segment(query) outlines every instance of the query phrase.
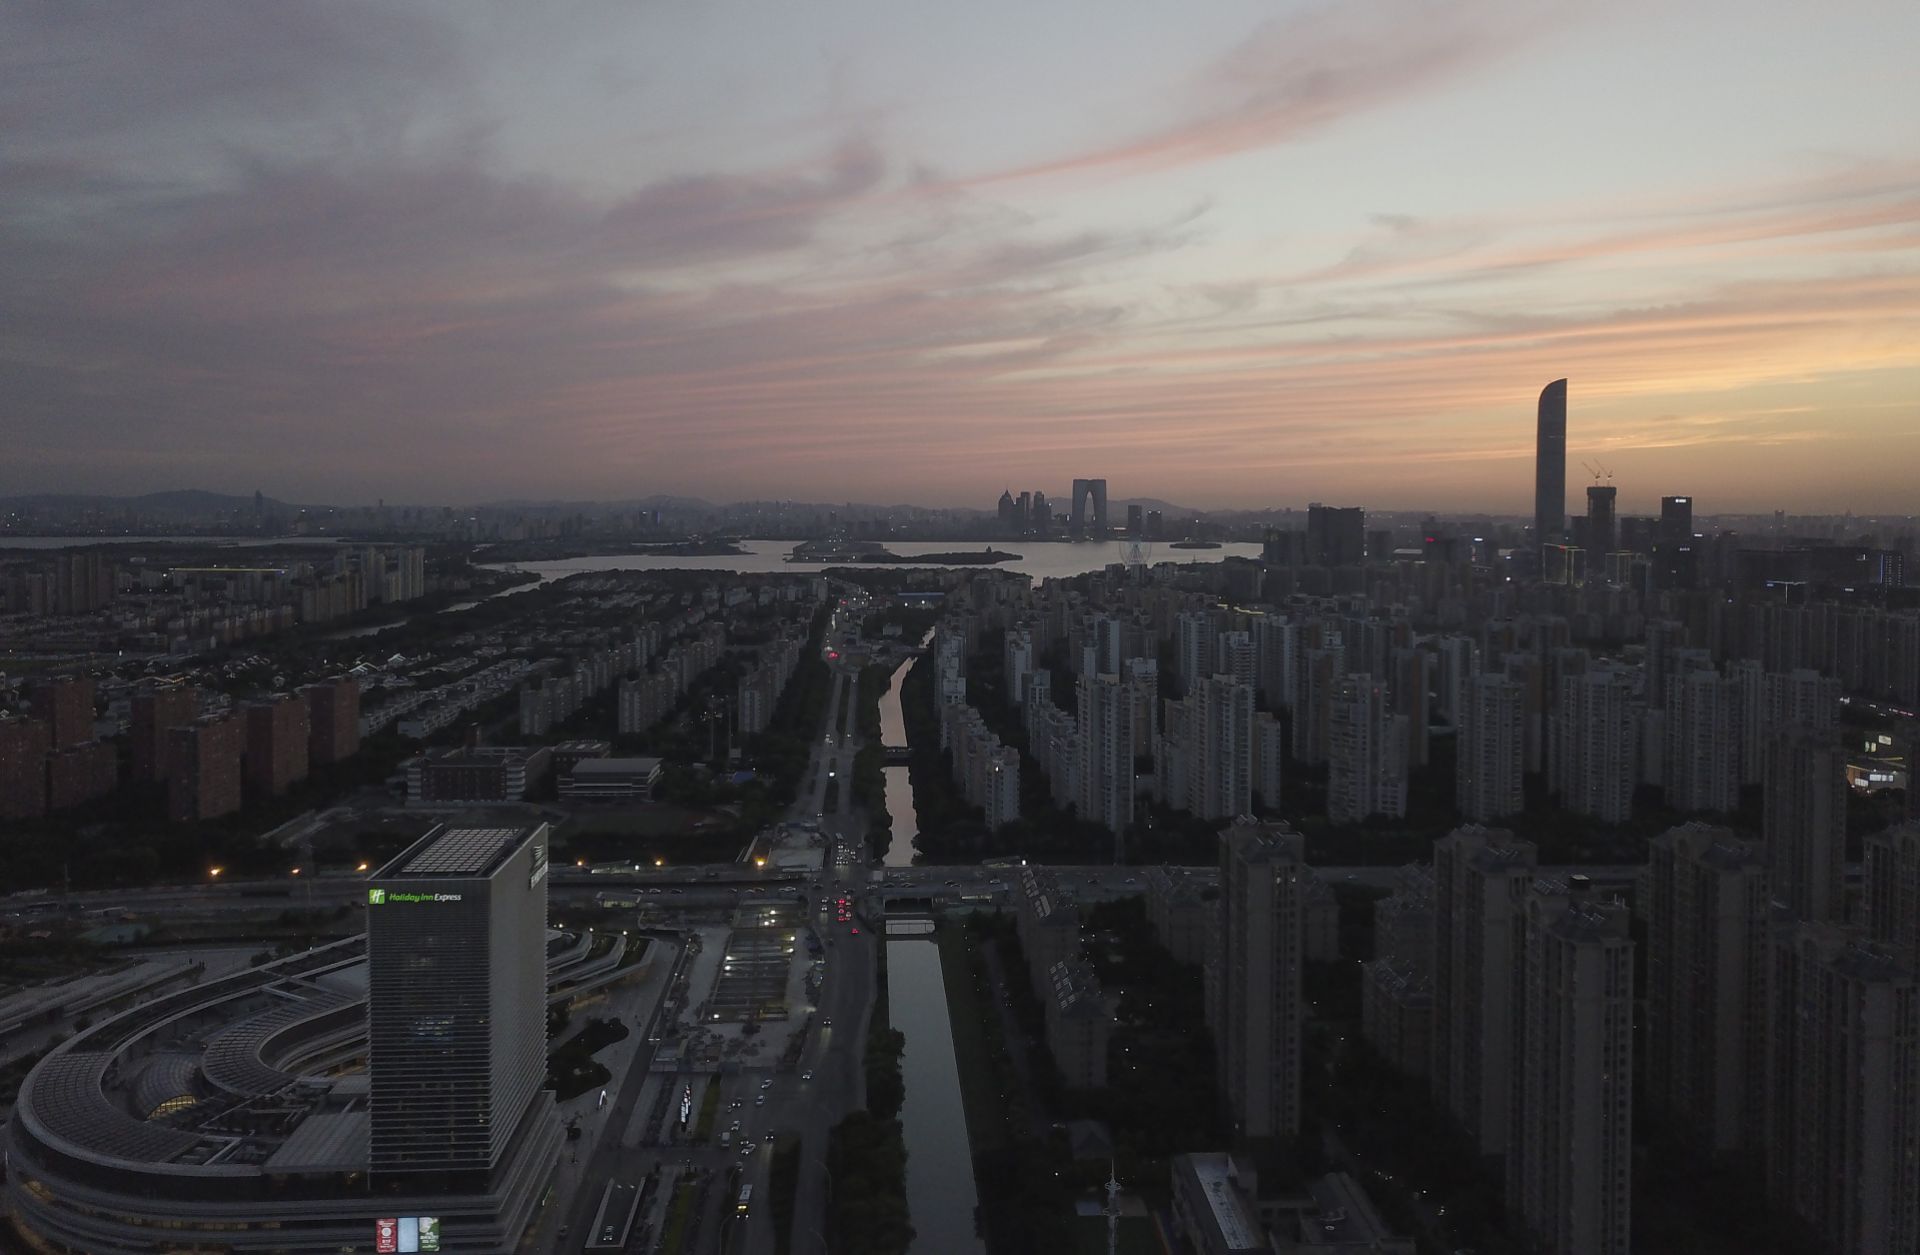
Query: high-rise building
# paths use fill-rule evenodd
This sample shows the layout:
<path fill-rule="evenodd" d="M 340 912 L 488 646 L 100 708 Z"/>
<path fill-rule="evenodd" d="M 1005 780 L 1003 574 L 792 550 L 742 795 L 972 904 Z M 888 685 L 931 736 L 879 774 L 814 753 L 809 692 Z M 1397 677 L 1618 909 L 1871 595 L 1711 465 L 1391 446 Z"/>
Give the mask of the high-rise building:
<path fill-rule="evenodd" d="M 1344 677 L 1334 695 L 1329 715 L 1327 815 L 1333 823 L 1358 823 L 1372 815 L 1405 816 L 1408 779 L 1406 716 L 1393 714 L 1387 687 L 1365 674 Z"/>
<path fill-rule="evenodd" d="M 1813 1231 L 1824 1250 L 1844 1255 L 1883 1255 L 1920 1249 L 1920 1020 L 1920 985 L 1912 970 L 1887 951 L 1863 946 L 1855 932 L 1832 924 L 1787 923 L 1773 936 L 1769 977 L 1767 1174 L 1769 1192 Z"/>
<path fill-rule="evenodd" d="M 1553 785 L 1564 808 L 1611 823 L 1623 823 L 1631 817 L 1633 795 L 1639 775 L 1641 718 L 1634 704 L 1631 677 L 1623 670 L 1600 669 L 1562 678 L 1551 720 L 1553 733 L 1550 757 Z"/>
<path fill-rule="evenodd" d="M 265 795 L 278 796 L 292 784 L 308 776 L 310 731 L 308 703 L 293 695 L 284 694 L 246 705 L 244 712 L 246 723 L 245 775 L 250 787 Z"/>
<path fill-rule="evenodd" d="M 1311 502 L 1309 506 L 1306 534 L 1306 560 L 1307 564 L 1328 567 L 1361 565 L 1365 557 L 1365 521 L 1363 507 L 1333 507 Z"/>
<path fill-rule="evenodd" d="M 1601 555 L 1612 553 L 1617 547 L 1616 505 L 1617 489 L 1612 485 L 1593 484 L 1587 488 L 1587 517 L 1585 545 L 1590 554 Z M 1589 570 L 1593 571 L 1600 565 L 1597 561 L 1589 561 Z"/>
<path fill-rule="evenodd" d="M 1865 922 L 1872 941 L 1897 955 L 1908 969 L 1920 971 L 1920 821 L 1910 821 L 1865 837 Z"/>
<path fill-rule="evenodd" d="M 1763 784 L 1763 834 L 1767 850 L 1771 893 L 1795 918 L 1809 922 L 1845 920 L 1842 868 L 1846 842 L 1846 754 L 1834 739 L 1796 726 L 1779 730 L 1768 745 L 1768 767 Z"/>
<path fill-rule="evenodd" d="M 198 699 L 195 690 L 188 685 L 138 691 L 131 701 L 131 770 L 133 780 L 141 782 L 164 781 L 168 776 L 167 735 L 169 729 L 191 723 L 198 715 Z"/>
<path fill-rule="evenodd" d="M 1739 805 L 1741 730 L 1741 688 L 1737 678 L 1724 678 L 1710 670 L 1690 670 L 1667 678 L 1661 779 L 1669 807 L 1684 812 L 1704 811 L 1731 812 Z"/>
<path fill-rule="evenodd" d="M 1127 508 L 1127 530 L 1130 537 L 1137 539 L 1143 538 L 1145 529 L 1145 511 L 1143 506 L 1138 504 L 1130 504 Z"/>
<path fill-rule="evenodd" d="M 1538 399 L 1535 492 L 1535 543 L 1544 544 L 1555 540 L 1565 532 L 1565 477 L 1567 380 L 1562 379 L 1547 384 Z"/>
<path fill-rule="evenodd" d="M 95 686 L 92 678 L 84 675 L 67 675 L 44 680 L 29 688 L 30 710 L 47 725 L 53 749 L 59 749 L 93 740 Z"/>
<path fill-rule="evenodd" d="M 1765 978 L 1771 913 L 1763 854 L 1728 830 L 1692 822 L 1656 836 L 1650 844 L 1647 979 L 1648 1058 L 1642 1072 L 1651 1104 L 1665 1115 L 1669 1127 L 1707 1152 L 1760 1151 L 1765 1136 Z"/>
<path fill-rule="evenodd" d="M 1481 673 L 1466 677 L 1463 704 L 1457 711 L 1456 806 L 1471 821 L 1483 822 L 1518 813 L 1524 806 L 1523 776 L 1525 743 L 1524 690 L 1518 682 L 1499 673 Z"/>
<path fill-rule="evenodd" d="M 1556 1255 L 1629 1255 L 1633 1049 L 1633 947 L 1628 910 L 1621 902 L 1596 900 L 1576 884 L 1545 882 L 1528 894 L 1524 910 L 1523 958 L 1515 991 L 1518 1090 L 1506 1156 L 1507 1202 L 1540 1251 Z"/>
<path fill-rule="evenodd" d="M 46 813 L 48 781 L 47 762 L 51 741 L 48 725 L 39 719 L 0 719 L 0 819 L 23 819 L 38 818 Z"/>
<path fill-rule="evenodd" d="M 1259 711 L 1253 717 L 1253 760 L 1252 789 L 1263 807 L 1270 811 L 1280 806 L 1283 777 L 1284 753 L 1283 726 L 1278 718 L 1270 712 Z"/>
<path fill-rule="evenodd" d="M 1204 678 L 1220 669 L 1216 664 L 1217 628 L 1211 615 L 1204 611 L 1188 611 L 1180 614 L 1175 622 L 1175 660 L 1177 677 L 1182 695 L 1191 692 Z"/>
<path fill-rule="evenodd" d="M 371 878 L 368 898 L 369 1163 L 374 1177 L 409 1177 L 408 1189 L 430 1180 L 450 1190 L 485 1190 L 514 1143 L 557 1121 L 552 1096 L 541 1088 L 546 1069 L 548 828 L 435 828 Z"/>
<path fill-rule="evenodd" d="M 1201 819 L 1227 819 L 1251 813 L 1254 702 L 1252 687 L 1228 675 L 1216 674 L 1199 683 L 1187 700 L 1186 757 L 1189 774 L 1187 793 L 1188 810 Z"/>
<path fill-rule="evenodd" d="M 1222 831 L 1217 967 L 1218 1015 L 1216 1042 L 1222 1096 L 1235 1137 L 1288 1137 L 1300 1128 L 1302 1024 L 1303 895 L 1310 872 L 1304 861 L 1304 839 L 1284 824 L 1241 818 Z"/>
<path fill-rule="evenodd" d="M 1080 757 L 1078 818 L 1106 826 L 1115 833 L 1123 832 L 1133 819 L 1133 774 L 1134 746 L 1131 690 L 1115 675 L 1081 675 L 1077 695 L 1077 712 Z"/>
<path fill-rule="evenodd" d="M 1072 482 L 1071 527 L 1077 532 L 1083 532 L 1090 528 L 1096 532 L 1104 532 L 1108 527 L 1107 481 L 1103 478 L 1095 479 L 1077 479 Z M 1091 512 L 1087 508 L 1090 501 Z"/>
<path fill-rule="evenodd" d="M 1453 1114 L 1484 1156 L 1506 1153 L 1515 1071 L 1514 973 L 1521 956 L 1521 907 L 1537 862 L 1536 847 L 1507 831 L 1471 825 L 1457 829 L 1435 843 L 1433 878 L 1433 1061 L 1430 1071 L 1435 1102 Z"/>
<path fill-rule="evenodd" d="M 1692 498 L 1688 496 L 1663 496 L 1661 500 L 1661 508 L 1657 536 L 1659 542 L 1690 543 L 1694 536 L 1692 512 Z"/>
<path fill-rule="evenodd" d="M 177 822 L 204 820 L 239 811 L 241 804 L 241 762 L 246 742 L 246 726 L 239 714 L 229 712 L 202 716 L 190 723 L 167 731 L 168 807 L 170 817 Z"/>

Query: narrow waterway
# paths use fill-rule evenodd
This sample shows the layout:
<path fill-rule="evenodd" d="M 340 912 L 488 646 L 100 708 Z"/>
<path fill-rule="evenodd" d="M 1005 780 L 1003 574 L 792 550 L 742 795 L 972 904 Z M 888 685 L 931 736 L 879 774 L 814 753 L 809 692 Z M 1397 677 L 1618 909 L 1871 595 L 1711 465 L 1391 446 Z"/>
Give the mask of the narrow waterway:
<path fill-rule="evenodd" d="M 888 1006 L 891 1025 L 906 1036 L 902 1066 L 906 1092 L 901 1117 L 907 1154 L 906 1189 L 910 1219 L 916 1233 L 908 1255 L 981 1255 L 984 1249 L 974 1232 L 977 1197 L 938 948 L 930 940 L 901 938 L 886 942 Z"/>
<path fill-rule="evenodd" d="M 917 814 L 914 808 L 908 766 L 887 766 L 882 770 L 885 778 L 884 801 L 891 819 L 892 838 L 883 859 L 883 865 L 889 867 L 911 867 L 915 854 L 913 840 L 917 833 Z M 908 746 L 899 694 L 907 672 L 915 660 L 909 659 L 898 666 L 890 679 L 890 687 L 880 702 L 881 738 L 884 747 L 901 748 Z"/>

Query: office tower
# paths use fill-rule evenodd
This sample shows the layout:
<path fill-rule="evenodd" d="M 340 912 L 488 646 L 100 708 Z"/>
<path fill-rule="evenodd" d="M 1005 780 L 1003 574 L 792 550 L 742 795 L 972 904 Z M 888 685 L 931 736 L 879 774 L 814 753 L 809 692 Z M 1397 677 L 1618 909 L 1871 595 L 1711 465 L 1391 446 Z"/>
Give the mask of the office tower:
<path fill-rule="evenodd" d="M 168 730 L 190 723 L 198 716 L 197 692 L 189 685 L 138 691 L 131 701 L 131 778 L 140 782 L 164 781 L 169 773 L 166 754 Z"/>
<path fill-rule="evenodd" d="M 1199 819 L 1227 819 L 1251 813 L 1254 708 L 1252 687 L 1229 676 L 1216 674 L 1198 684 L 1187 701 L 1186 753 L 1189 776 L 1187 795 L 1188 809 Z"/>
<path fill-rule="evenodd" d="M 1535 493 L 1535 543 L 1547 544 L 1565 533 L 1565 481 L 1567 380 L 1563 379 L 1550 383 L 1541 393 L 1538 400 Z"/>
<path fill-rule="evenodd" d="M 1103 479 L 1077 479 L 1072 482 L 1071 525 L 1075 532 L 1083 532 L 1090 527 L 1095 531 L 1104 531 L 1108 527 L 1107 504 L 1107 481 Z M 1091 514 L 1086 508 L 1091 499 Z"/>
<path fill-rule="evenodd" d="M 1222 1095 L 1235 1138 L 1288 1137 L 1298 1133 L 1300 1123 L 1303 917 L 1304 882 L 1311 874 L 1304 861 L 1304 839 L 1283 823 L 1240 819 L 1222 831 L 1217 965 L 1218 1025 L 1216 1041 Z"/>
<path fill-rule="evenodd" d="M 1909 821 L 1865 838 L 1865 925 L 1874 943 L 1895 953 L 1909 970 L 1920 970 L 1920 821 Z"/>
<path fill-rule="evenodd" d="M 1364 509 L 1357 507 L 1332 507 L 1313 502 L 1309 505 L 1306 535 L 1306 560 L 1308 564 L 1327 567 L 1360 565 L 1364 561 L 1365 549 Z"/>
<path fill-rule="evenodd" d="M 244 712 L 246 723 L 245 775 L 249 785 L 262 794 L 277 796 L 308 774 L 308 756 L 310 732 L 307 703 L 294 696 L 284 694 L 247 705 Z"/>
<path fill-rule="evenodd" d="M 1327 816 L 1334 823 L 1358 823 L 1372 815 L 1405 816 L 1408 778 L 1406 717 L 1392 714 L 1387 689 L 1367 674 L 1344 677 L 1334 695 L 1329 713 Z"/>
<path fill-rule="evenodd" d="M 1769 1196 L 1785 1205 L 1816 1234 L 1823 1250 L 1846 1255 L 1883 1255 L 1920 1249 L 1920 1066 L 1920 985 L 1911 969 L 1888 951 L 1861 945 L 1855 932 L 1832 924 L 1789 923 L 1773 936 L 1769 982 L 1767 1171 Z"/>
<path fill-rule="evenodd" d="M 168 815 L 177 822 L 204 820 L 239 811 L 241 803 L 241 762 L 246 742 L 246 726 L 240 715 L 231 712 L 204 716 L 167 731 Z"/>
<path fill-rule="evenodd" d="M 1590 553 L 1597 555 L 1609 554 L 1617 548 L 1616 506 L 1617 489 L 1612 485 L 1593 484 L 1587 488 L 1587 517 L 1585 546 Z M 1594 570 L 1598 562 L 1589 562 L 1589 570 Z"/>
<path fill-rule="evenodd" d="M 1765 1128 L 1765 978 L 1771 913 L 1764 856 L 1727 829 L 1692 823 L 1663 832 L 1650 843 L 1647 986 L 1648 1057 L 1643 1072 L 1651 1104 L 1663 1113 L 1669 1128 L 1709 1152 L 1760 1151 Z"/>
<path fill-rule="evenodd" d="M 1693 670 L 1668 678 L 1661 779 L 1669 807 L 1683 812 L 1700 811 L 1729 812 L 1738 807 L 1740 783 L 1740 681 L 1736 678 L 1724 678 L 1709 670 Z"/>
<path fill-rule="evenodd" d="M 1280 806 L 1284 757 L 1283 727 L 1272 713 L 1262 711 L 1255 714 L 1253 720 L 1253 756 L 1252 789 L 1263 807 L 1272 810 Z"/>
<path fill-rule="evenodd" d="M 1471 825 L 1457 829 L 1435 843 L 1432 890 L 1434 1011 L 1432 1076 L 1434 1101 L 1452 1113 L 1483 1155 L 1503 1155 L 1507 1147 L 1514 1060 L 1513 975 L 1520 956 L 1521 905 L 1538 860 L 1535 846 L 1507 831 Z"/>
<path fill-rule="evenodd" d="M 1115 675 L 1082 675 L 1079 680 L 1077 717 L 1079 744 L 1078 818 L 1105 826 L 1115 833 L 1123 832 L 1133 819 L 1133 727 L 1131 690 Z"/>
<path fill-rule="evenodd" d="M 1018 504 L 1009 490 L 1004 490 L 997 504 L 997 519 L 1001 533 L 1007 535 L 1018 535 L 1023 529 L 1024 520 Z"/>
<path fill-rule="evenodd" d="M 435 828 L 372 877 L 367 910 L 370 1166 L 375 1177 L 398 1175 L 430 1180 L 450 1190 L 484 1189 L 515 1138 L 539 1121 L 555 1121 L 551 1095 L 540 1089 L 546 1072 L 546 995 L 548 826 L 529 828 Z"/>
<path fill-rule="evenodd" d="M 0 719 L 0 819 L 27 819 L 40 817 L 46 813 L 48 777 L 46 762 L 52 746 L 48 724 L 38 719 Z"/>
<path fill-rule="evenodd" d="M 1524 909 L 1524 952 L 1515 996 L 1519 1087 L 1507 1150 L 1507 1202 L 1539 1249 L 1552 1255 L 1629 1255 L 1633 1020 L 1633 950 L 1625 904 L 1595 900 L 1577 884 L 1549 882 L 1529 892 Z"/>
<path fill-rule="evenodd" d="M 1138 504 L 1132 504 L 1127 507 L 1127 530 L 1130 537 L 1137 539 L 1143 538 L 1145 529 L 1145 514 L 1144 507 Z"/>
<path fill-rule="evenodd" d="M 1692 498 L 1688 496 L 1666 496 L 1661 498 L 1661 508 L 1657 536 L 1659 542 L 1690 543 L 1694 536 L 1692 513 Z"/>
<path fill-rule="evenodd" d="M 1563 807 L 1611 823 L 1626 822 L 1631 816 L 1633 795 L 1639 775 L 1640 717 L 1634 705 L 1631 678 L 1622 670 L 1602 669 L 1562 679 L 1551 721 L 1553 736 L 1550 756 L 1553 784 Z"/>
<path fill-rule="evenodd" d="M 1800 920 L 1841 922 L 1845 917 L 1842 865 L 1846 842 L 1846 754 L 1831 738 L 1796 726 L 1779 730 L 1768 745 L 1768 766 L 1763 783 L 1763 826 L 1772 896 Z"/>
<path fill-rule="evenodd" d="M 1523 688 L 1515 681 L 1501 674 L 1483 673 L 1467 677 L 1464 702 L 1457 714 L 1456 781 L 1456 805 L 1467 819 L 1482 822 L 1518 813 L 1524 806 L 1523 779 L 1525 741 Z"/>
<path fill-rule="evenodd" d="M 59 749 L 93 740 L 94 702 L 94 682 L 89 676 L 62 676 L 41 681 L 29 688 L 29 704 L 33 715 L 47 725 L 53 749 Z"/>

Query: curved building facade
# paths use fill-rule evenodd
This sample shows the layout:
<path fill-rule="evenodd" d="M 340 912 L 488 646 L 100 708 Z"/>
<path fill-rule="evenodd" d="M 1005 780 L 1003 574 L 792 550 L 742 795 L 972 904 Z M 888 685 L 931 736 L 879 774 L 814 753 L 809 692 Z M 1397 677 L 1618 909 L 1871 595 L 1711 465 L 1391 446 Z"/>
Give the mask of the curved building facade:
<path fill-rule="evenodd" d="M 1566 471 L 1566 421 L 1567 379 L 1559 379 L 1547 385 L 1540 394 L 1538 402 L 1536 466 L 1535 544 L 1549 543 L 1566 532 Z"/>
<path fill-rule="evenodd" d="M 557 945 L 545 930 L 545 885 L 529 871 L 535 849 L 544 871 L 545 827 L 504 839 L 485 878 L 511 877 L 493 889 L 495 911 L 505 890 L 538 891 L 540 910 L 519 913 L 531 935 L 516 935 L 507 975 L 487 1008 L 514 1025 L 495 1061 L 514 1064 L 515 1084 L 480 1086 L 495 1102 L 481 1155 L 458 1157 L 447 1144 L 394 1172 L 380 1164 L 383 1132 L 396 1114 L 432 1125 L 445 1102 L 470 1097 L 463 1084 L 448 1095 L 399 1075 L 413 1090 L 384 1098 L 383 1053 L 423 1051 L 422 1027 L 405 1046 L 368 1045 L 393 1015 L 381 1008 L 383 921 L 368 933 L 154 999 L 71 1037 L 47 1055 L 23 1083 L 7 1133 L 7 1219 L 30 1251 L 111 1255 L 175 1251 L 346 1255 L 395 1251 L 508 1252 L 516 1249 L 559 1159 L 563 1133 L 550 1092 L 538 1089 L 544 1058 L 523 1078 L 521 1020 L 540 1026 L 532 1047 L 542 1055 L 549 984 L 604 965 L 588 937 Z M 368 914 L 426 908 L 390 886 L 423 880 L 418 860 L 464 830 L 435 831 L 370 882 Z M 442 880 L 435 891 L 442 900 L 474 892 Z M 510 1009 L 497 1000 L 503 990 L 514 994 Z"/>

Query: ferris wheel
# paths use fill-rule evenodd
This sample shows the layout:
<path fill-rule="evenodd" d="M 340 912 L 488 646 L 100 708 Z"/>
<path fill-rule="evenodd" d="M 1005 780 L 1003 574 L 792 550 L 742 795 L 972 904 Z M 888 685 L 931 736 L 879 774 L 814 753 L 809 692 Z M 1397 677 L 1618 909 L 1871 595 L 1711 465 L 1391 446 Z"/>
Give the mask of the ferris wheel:
<path fill-rule="evenodd" d="M 1137 569 L 1143 567 L 1150 561 L 1153 551 L 1153 542 L 1136 538 L 1132 538 L 1123 543 L 1123 557 L 1127 567 Z"/>

